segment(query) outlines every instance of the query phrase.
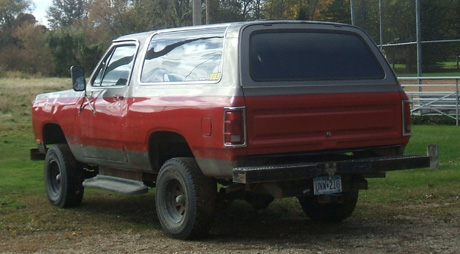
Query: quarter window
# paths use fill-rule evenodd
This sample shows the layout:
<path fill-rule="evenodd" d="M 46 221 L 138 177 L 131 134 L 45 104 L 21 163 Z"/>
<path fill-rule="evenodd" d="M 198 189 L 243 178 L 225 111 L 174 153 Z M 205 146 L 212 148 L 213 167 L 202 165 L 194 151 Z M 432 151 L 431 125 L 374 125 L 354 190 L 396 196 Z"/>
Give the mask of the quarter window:
<path fill-rule="evenodd" d="M 153 37 L 150 43 L 145 58 L 141 78 L 141 82 L 146 83 L 180 82 L 207 81 L 215 81 L 220 79 L 221 73 L 221 63 L 223 43 L 225 28 L 214 28 L 216 29 L 196 30 L 192 30 L 158 34 Z"/>

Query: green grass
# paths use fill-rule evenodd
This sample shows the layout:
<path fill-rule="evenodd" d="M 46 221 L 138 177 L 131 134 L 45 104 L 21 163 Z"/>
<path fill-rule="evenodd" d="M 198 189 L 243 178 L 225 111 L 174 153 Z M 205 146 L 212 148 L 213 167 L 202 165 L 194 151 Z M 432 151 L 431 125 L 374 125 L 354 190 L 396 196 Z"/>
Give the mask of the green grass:
<path fill-rule="evenodd" d="M 4 79 L 0 79 L 0 173 L 0 211 L 12 207 L 22 207 L 25 202 L 24 197 L 41 195 L 43 191 L 42 170 L 43 166 L 43 162 L 34 162 L 29 160 L 29 149 L 35 147 L 35 144 L 31 126 L 31 104 L 36 94 L 46 91 L 62 90 L 67 87 L 70 87 L 70 83 L 65 79 L 59 79 L 53 78 L 43 79 L 29 78 L 25 79 L 19 78 L 8 78 Z"/>
<path fill-rule="evenodd" d="M 457 62 L 455 61 L 448 61 L 443 63 L 443 67 L 447 69 L 455 69 L 456 71 L 457 67 Z"/>
<path fill-rule="evenodd" d="M 31 123 L 31 104 L 37 93 L 68 89 L 72 87 L 69 79 L 49 78 L 41 79 L 31 78 L 8 78 L 0 79 L 0 234 L 1 239 L 3 234 L 13 236 L 37 230 L 54 231 L 62 229 L 77 230 L 82 222 L 87 223 L 84 230 L 114 229 L 159 229 L 159 223 L 155 223 L 154 204 L 152 194 L 133 196 L 122 195 L 98 190 L 85 189 L 85 205 L 74 209 L 60 209 L 50 205 L 45 194 L 43 179 L 43 161 L 31 161 L 29 153 L 30 148 L 36 148 Z M 76 220 L 68 220 L 72 217 Z M 121 216 L 124 220 L 120 221 Z"/>
<path fill-rule="evenodd" d="M 35 147 L 31 126 L 30 106 L 35 94 L 44 91 L 60 90 L 70 88 L 69 79 L 0 79 L 0 236 L 6 232 L 14 234 L 36 230 L 53 230 L 69 227 L 68 218 L 79 218 L 78 221 L 86 223 L 85 229 L 96 230 L 100 228 L 121 229 L 132 228 L 142 230 L 149 228 L 160 228 L 155 218 L 152 194 L 136 196 L 125 196 L 97 190 L 86 190 L 84 205 L 76 209 L 66 210 L 56 208 L 48 204 L 43 185 L 43 161 L 29 161 L 29 149 Z M 360 192 L 360 200 L 355 215 L 364 218 L 373 218 L 377 216 L 390 216 L 396 208 L 400 213 L 429 213 L 435 216 L 448 214 L 460 216 L 460 152 L 458 148 L 460 143 L 460 127 L 452 126 L 413 126 L 413 135 L 406 149 L 406 154 L 425 154 L 427 144 L 435 144 L 439 145 L 440 168 L 436 170 L 430 169 L 407 170 L 387 173 L 387 177 L 382 179 L 369 179 L 369 190 Z M 284 209 L 300 209 L 295 200 L 288 199 L 284 201 L 276 201 L 272 209 L 284 206 Z M 80 227 L 77 225 L 70 225 L 70 227 Z M 126 218 L 120 221 L 120 217 Z"/>
<path fill-rule="evenodd" d="M 457 69 L 457 65 L 456 61 L 448 61 L 442 63 L 442 70 L 439 70 L 439 72 L 427 73 L 423 73 L 422 76 L 427 77 L 431 77 L 460 76 L 460 70 Z M 409 72 L 405 69 L 407 68 L 406 64 L 396 64 L 390 63 L 390 65 L 395 71 L 399 77 L 414 77 L 418 75 L 415 73 L 406 73 Z"/>
<path fill-rule="evenodd" d="M 460 153 L 458 148 L 460 143 L 460 127 L 452 126 L 414 126 L 411 140 L 406 149 L 406 154 L 426 154 L 426 147 L 429 143 L 438 145 L 440 164 L 440 169 L 421 169 L 407 170 L 387 173 L 387 177 L 383 179 L 369 179 L 369 190 L 360 192 L 360 203 L 365 206 L 392 207 L 403 207 L 409 205 L 421 205 L 424 207 L 423 211 L 428 210 L 434 214 L 441 213 L 445 210 L 439 208 L 439 204 L 452 208 L 459 214 L 460 188 Z"/>

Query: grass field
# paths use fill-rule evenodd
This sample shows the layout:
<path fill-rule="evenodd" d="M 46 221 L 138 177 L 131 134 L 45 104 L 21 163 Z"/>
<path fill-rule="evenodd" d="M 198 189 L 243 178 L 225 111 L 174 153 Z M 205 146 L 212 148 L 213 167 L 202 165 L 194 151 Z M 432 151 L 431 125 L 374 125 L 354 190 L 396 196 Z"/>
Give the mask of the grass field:
<path fill-rule="evenodd" d="M 67 218 L 84 216 L 84 221 L 90 223 L 97 221 L 99 227 L 94 226 L 94 230 L 105 228 L 117 229 L 130 228 L 137 230 L 158 229 L 160 225 L 156 221 L 153 207 L 153 195 L 126 196 L 95 190 L 86 190 L 85 197 L 91 205 L 71 210 L 57 209 L 48 204 L 43 185 L 43 161 L 29 161 L 29 149 L 35 146 L 30 123 L 30 106 L 35 94 L 45 91 L 62 90 L 70 87 L 69 79 L 0 79 L 0 236 L 40 230 L 56 230 L 64 228 L 78 228 L 82 225 L 69 223 Z M 369 179 L 369 190 L 360 192 L 360 200 L 354 216 L 369 218 L 380 216 L 384 217 L 398 206 L 401 213 L 428 213 L 432 216 L 448 217 L 453 216 L 460 216 L 460 127 L 450 126 L 414 126 L 412 139 L 406 150 L 407 154 L 425 154 L 427 144 L 435 144 L 439 145 L 440 165 L 439 170 L 425 169 L 410 170 L 388 173 L 386 179 Z M 273 203 L 273 210 L 282 207 L 299 210 L 298 205 L 293 205 L 292 200 L 287 199 Z M 113 222 L 117 216 L 123 216 L 127 219 L 115 224 Z M 106 206 L 110 206 L 115 212 L 108 210 Z"/>
<path fill-rule="evenodd" d="M 425 73 L 423 73 L 423 76 L 426 77 L 449 76 L 458 76 L 460 75 L 460 71 L 457 67 L 457 62 L 455 61 L 446 61 L 441 64 L 439 72 Z M 407 73 L 406 68 L 407 70 L 407 66 L 404 64 L 398 64 L 390 63 L 391 66 L 400 77 L 413 77 L 417 76 L 417 73 Z"/>

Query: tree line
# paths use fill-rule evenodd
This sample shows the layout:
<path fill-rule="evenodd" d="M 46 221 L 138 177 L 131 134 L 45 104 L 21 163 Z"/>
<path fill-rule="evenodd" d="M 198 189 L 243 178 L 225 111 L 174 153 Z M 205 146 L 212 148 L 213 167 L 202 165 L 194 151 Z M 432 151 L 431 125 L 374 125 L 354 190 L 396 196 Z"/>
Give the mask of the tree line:
<path fill-rule="evenodd" d="M 28 0 L 0 0 L 0 72 L 11 71 L 17 71 L 48 76 L 68 76 L 69 65 L 79 64 L 90 70 L 95 66 L 98 60 L 113 39 L 125 34 L 171 27 L 192 26 L 192 0 L 53 0 L 51 7 L 47 10 L 48 26 L 40 25 L 31 13 L 32 3 Z M 347 0 L 207 0 L 210 17 L 210 23 L 216 23 L 263 19 L 315 19 L 334 20 L 337 13 L 333 11 L 337 2 L 347 2 Z M 203 0 L 203 23 L 205 23 L 205 12 L 206 6 Z M 345 19 L 350 14 L 346 10 L 343 14 Z"/>
<path fill-rule="evenodd" d="M 113 39 L 125 34 L 171 27 L 192 26 L 192 0 L 54 0 L 47 12 L 48 26 L 40 24 L 31 13 L 33 6 L 30 0 L 0 0 L 0 72 L 16 71 L 47 76 L 68 76 L 69 66 L 77 64 L 91 70 L 95 65 Z M 347 23 L 351 23 L 349 0 L 203 0 L 203 22 L 217 23 L 264 19 L 286 19 L 319 20 Z M 407 13 L 414 13 L 414 1 L 384 0 L 386 17 L 385 37 L 387 42 L 409 41 L 415 39 L 415 16 Z M 442 22 L 443 29 L 426 27 L 423 31 L 426 38 L 447 36 L 459 37 L 460 29 L 460 0 L 442 0 L 434 1 L 422 0 L 424 16 L 430 18 L 439 18 L 438 22 Z M 378 0 L 354 0 L 356 6 L 357 22 L 378 42 L 378 26 Z M 206 9 L 208 9 L 209 16 L 206 20 Z"/>

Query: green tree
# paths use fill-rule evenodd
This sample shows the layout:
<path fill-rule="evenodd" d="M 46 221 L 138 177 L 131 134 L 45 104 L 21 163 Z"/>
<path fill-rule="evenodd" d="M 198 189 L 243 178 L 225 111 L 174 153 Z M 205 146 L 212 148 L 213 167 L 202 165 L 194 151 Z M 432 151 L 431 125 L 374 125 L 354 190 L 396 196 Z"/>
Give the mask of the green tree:
<path fill-rule="evenodd" d="M 356 25 L 366 31 L 375 41 L 379 41 L 379 20 L 380 22 L 379 15 L 379 0 L 354 0 L 354 8 Z"/>
<path fill-rule="evenodd" d="M 246 20 L 250 18 L 248 11 L 250 1 L 230 0 L 215 0 L 215 5 L 211 12 L 212 22 L 213 23 L 233 22 Z"/>
<path fill-rule="evenodd" d="M 87 2 L 84 0 L 53 0 L 52 5 L 47 12 L 48 18 L 49 23 L 52 28 L 62 27 L 66 27 L 71 25 L 87 15 Z"/>
<path fill-rule="evenodd" d="M 139 30 L 148 30 L 162 28 L 186 26 L 192 25 L 192 0 L 149 0 L 147 1 L 142 1 L 135 5 L 134 16 L 138 18 L 138 27 L 144 28 Z"/>
<path fill-rule="evenodd" d="M 428 41 L 448 39 L 452 39 L 451 35 L 458 36 L 458 31 L 454 27 L 458 28 L 458 24 L 452 24 L 458 21 L 456 10 L 458 10 L 459 1 L 445 0 L 439 0 L 437 1 L 422 1 L 421 4 L 422 11 L 421 16 L 421 21 L 422 41 Z M 447 45 L 442 45 L 430 43 L 428 44 L 423 44 L 422 49 L 422 64 L 423 72 L 439 72 L 443 66 L 443 62 L 447 61 L 450 56 L 455 56 L 455 52 L 452 52 L 452 48 Z"/>
<path fill-rule="evenodd" d="M 54 58 L 54 62 L 55 68 L 54 73 L 57 75 L 63 76 L 68 74 L 69 67 L 74 64 L 79 64 L 76 58 L 76 54 L 75 49 L 77 48 L 76 43 L 77 45 L 76 39 L 69 33 L 62 29 L 60 30 L 54 30 L 50 33 L 49 42 L 50 47 L 52 50 L 52 54 Z"/>
<path fill-rule="evenodd" d="M 410 1 L 392 0 L 387 2 L 383 5 L 384 11 L 384 20 L 383 25 L 384 29 L 383 40 L 383 44 L 403 43 L 416 41 L 415 7 L 415 1 Z M 401 64 L 406 67 L 404 70 L 400 69 L 397 71 L 404 72 L 408 72 L 415 73 L 417 66 L 416 45 L 407 45 L 405 46 L 386 47 L 384 50 L 388 60 L 395 66 L 395 64 Z"/>
<path fill-rule="evenodd" d="M 266 0 L 263 8 L 265 17 L 271 19 L 297 19 L 318 20 L 322 19 L 322 13 L 328 6 L 333 0 Z"/>
<path fill-rule="evenodd" d="M 53 71 L 51 51 L 47 43 L 47 35 L 48 31 L 47 28 L 41 25 L 35 25 L 35 22 L 25 22 L 15 30 L 14 35 L 18 41 L 18 47 L 15 49 L 18 53 L 12 54 L 20 64 L 13 69 L 28 73 L 39 73 L 46 76 L 51 75 Z"/>
<path fill-rule="evenodd" d="M 0 0 L 0 29 L 11 28 L 13 25 L 13 23 L 19 14 L 24 13 L 28 10 L 30 9 L 30 1 L 28 0 Z"/>
<path fill-rule="evenodd" d="M 41 73 L 45 75 L 51 74 L 50 70 L 51 58 L 50 52 L 47 46 L 47 34 L 48 30 L 43 26 L 37 25 L 35 17 L 31 14 L 27 13 L 30 9 L 30 1 L 26 0 L 0 0 L 0 70 L 19 71 L 31 73 Z"/>
<path fill-rule="evenodd" d="M 105 49 L 101 44 L 88 44 L 85 40 L 86 36 L 83 30 L 63 29 L 55 29 L 49 33 L 48 43 L 53 57 L 55 70 L 53 71 L 54 75 L 61 76 L 68 76 L 70 66 L 75 65 L 81 65 L 88 70 L 92 70 L 95 66 L 102 55 Z"/>
<path fill-rule="evenodd" d="M 346 23 L 351 24 L 350 1 L 351 0 L 334 0 L 326 7 L 328 8 L 321 12 L 323 19 L 329 21 L 333 22 Z"/>
<path fill-rule="evenodd" d="M 29 0 L 0 0 L 0 50 L 3 50 L 7 47 L 13 46 L 15 42 L 12 35 L 15 28 L 18 24 L 17 17 L 29 10 L 30 4 Z"/>

